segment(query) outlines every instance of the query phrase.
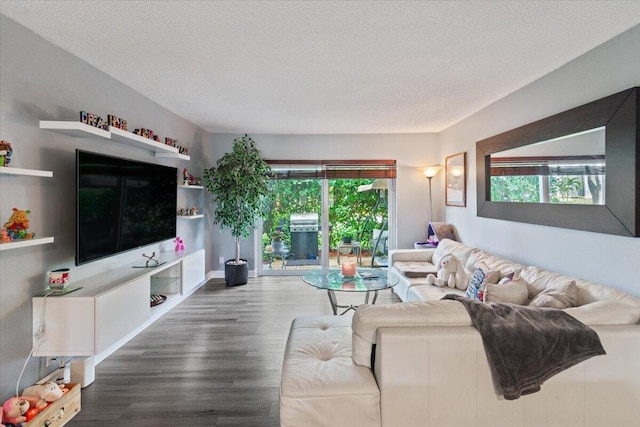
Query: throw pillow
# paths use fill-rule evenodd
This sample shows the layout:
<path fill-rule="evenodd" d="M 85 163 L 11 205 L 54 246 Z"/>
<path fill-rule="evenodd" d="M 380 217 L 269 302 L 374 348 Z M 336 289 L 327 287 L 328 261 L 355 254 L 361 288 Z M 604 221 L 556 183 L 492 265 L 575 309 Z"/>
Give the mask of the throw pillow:
<path fill-rule="evenodd" d="M 521 305 L 528 299 L 528 292 L 526 284 L 523 281 L 515 279 L 504 284 L 487 284 L 484 291 L 484 302 L 498 302 L 516 304 Z"/>
<path fill-rule="evenodd" d="M 513 280 L 514 280 L 515 272 L 516 271 L 513 271 L 507 274 L 498 281 L 498 284 L 507 284 Z"/>
<path fill-rule="evenodd" d="M 578 299 L 578 288 L 574 280 L 570 281 L 555 287 L 545 289 L 533 298 L 529 305 L 539 307 L 548 307 L 560 309 L 563 309 L 576 306 Z"/>
<path fill-rule="evenodd" d="M 512 277 L 506 276 L 499 280 L 498 284 L 501 285 L 505 285 L 511 282 L 512 282 Z"/>
<path fill-rule="evenodd" d="M 486 278 L 485 272 L 481 268 L 477 268 L 474 272 L 470 280 L 469 284 L 465 293 L 465 297 L 482 301 L 480 294 L 483 290 Z"/>
<path fill-rule="evenodd" d="M 492 284 L 498 283 L 498 282 L 500 278 L 500 271 L 498 270 L 492 270 L 485 264 L 481 262 L 480 264 L 479 262 L 478 268 L 481 268 L 484 272 L 486 277 L 485 282 L 486 283 L 494 283 Z"/>

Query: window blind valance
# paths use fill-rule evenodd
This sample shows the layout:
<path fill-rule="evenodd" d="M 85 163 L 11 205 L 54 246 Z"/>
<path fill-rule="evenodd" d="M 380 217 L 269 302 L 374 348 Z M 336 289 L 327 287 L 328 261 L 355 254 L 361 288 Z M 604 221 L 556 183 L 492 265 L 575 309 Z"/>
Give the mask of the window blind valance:
<path fill-rule="evenodd" d="M 491 176 L 528 176 L 567 175 L 605 175 L 605 156 L 601 155 L 594 155 L 590 156 L 559 156 L 537 157 L 491 157 Z"/>
<path fill-rule="evenodd" d="M 272 177 L 279 179 L 339 179 L 370 178 L 374 179 L 387 178 L 396 178 L 396 160 L 265 160 L 272 169 Z"/>

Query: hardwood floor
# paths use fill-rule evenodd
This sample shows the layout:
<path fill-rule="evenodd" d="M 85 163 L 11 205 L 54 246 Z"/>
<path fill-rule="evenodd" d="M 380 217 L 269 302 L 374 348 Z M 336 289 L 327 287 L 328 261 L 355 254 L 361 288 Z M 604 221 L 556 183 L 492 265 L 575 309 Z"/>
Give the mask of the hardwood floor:
<path fill-rule="evenodd" d="M 139 427 L 154 426 L 279 426 L 279 382 L 284 350 L 291 322 L 298 315 L 332 315 L 327 293 L 304 284 L 299 276 L 268 276 L 250 279 L 247 285 L 228 288 L 222 279 L 211 280 L 187 299 L 97 366 L 95 383 L 82 390 L 82 411 L 67 425 L 96 427 L 122 425 Z M 364 302 L 364 294 L 337 293 L 338 303 L 357 304 Z M 400 301 L 390 290 L 380 291 L 377 304 L 394 303 Z"/>

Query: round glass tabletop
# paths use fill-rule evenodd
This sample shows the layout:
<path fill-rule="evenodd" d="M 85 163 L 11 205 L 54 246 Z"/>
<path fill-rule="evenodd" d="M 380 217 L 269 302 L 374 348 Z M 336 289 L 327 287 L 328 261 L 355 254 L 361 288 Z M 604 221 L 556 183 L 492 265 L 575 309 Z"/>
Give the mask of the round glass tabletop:
<path fill-rule="evenodd" d="M 370 268 L 358 268 L 354 277 L 344 277 L 340 269 L 327 269 L 325 268 L 307 271 L 302 277 L 304 282 L 319 289 L 323 289 L 335 291 L 358 292 L 376 291 L 390 288 L 394 286 L 398 283 L 398 279 L 394 277 L 390 282 L 385 270 Z"/>

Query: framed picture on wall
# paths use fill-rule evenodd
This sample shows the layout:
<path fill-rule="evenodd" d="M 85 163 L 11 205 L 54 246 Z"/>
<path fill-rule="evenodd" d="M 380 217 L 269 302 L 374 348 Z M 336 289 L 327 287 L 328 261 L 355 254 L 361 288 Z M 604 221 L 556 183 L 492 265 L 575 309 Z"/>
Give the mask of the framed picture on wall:
<path fill-rule="evenodd" d="M 466 152 L 446 156 L 445 165 L 445 186 L 445 198 L 447 206 L 453 206 L 466 207 Z"/>

